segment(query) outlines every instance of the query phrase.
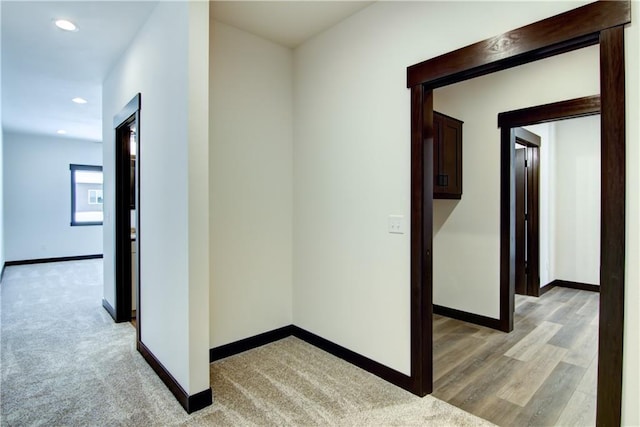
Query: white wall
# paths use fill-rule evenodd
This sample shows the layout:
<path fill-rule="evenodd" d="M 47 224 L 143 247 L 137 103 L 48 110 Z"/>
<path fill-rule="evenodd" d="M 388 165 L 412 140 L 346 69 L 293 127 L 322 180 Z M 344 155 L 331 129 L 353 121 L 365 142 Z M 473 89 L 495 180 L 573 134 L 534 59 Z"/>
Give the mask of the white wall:
<path fill-rule="evenodd" d="M 541 136 L 540 163 L 540 274 L 541 287 L 557 279 L 599 285 L 600 247 L 600 115 L 529 126 L 525 128 Z"/>
<path fill-rule="evenodd" d="M 556 178 L 554 183 L 555 189 L 555 279 L 599 285 L 600 261 L 600 115 L 576 119 L 560 121 L 555 124 L 556 132 Z"/>
<path fill-rule="evenodd" d="M 387 234 L 387 216 L 401 213 L 409 224 L 410 98 L 406 85 L 406 66 L 575 7 L 577 3 L 517 3 L 377 2 L 296 49 L 294 62 L 294 323 L 348 348 L 405 373 L 409 373 L 409 235 Z M 497 154 L 498 144 L 492 134 L 478 142 L 487 152 L 465 145 L 464 195 L 461 203 L 448 202 L 449 218 L 465 204 L 485 221 L 457 221 L 466 228 L 457 232 L 466 236 L 463 249 L 447 271 L 456 285 L 436 294 L 441 304 L 494 317 L 498 316 L 498 190 L 477 190 L 480 182 L 498 182 Z M 477 174 L 467 169 L 476 155 L 481 159 L 492 157 Z M 444 265 L 439 253 L 451 260 L 453 254 L 435 241 L 434 256 Z M 481 281 L 470 286 L 460 268 L 463 263 Z M 474 96 L 466 96 L 464 102 L 485 109 Z M 571 94 L 571 90 L 560 88 L 559 100 Z M 492 113 L 487 120 L 495 130 L 496 116 Z M 466 124 L 464 134 L 474 136 L 473 127 Z M 526 88 L 540 95 L 543 81 L 539 81 L 538 89 Z M 548 101 L 549 95 L 537 97 L 534 101 Z M 442 111 L 465 120 L 456 111 Z M 519 105 L 515 97 L 508 107 Z M 439 266 L 434 273 L 446 271 Z M 457 31 L 449 30 L 453 22 Z M 597 87 L 587 92 L 598 93 Z M 471 202 L 482 200 L 481 206 Z"/>
<path fill-rule="evenodd" d="M 210 213 L 211 244 L 210 343 L 212 348 L 284 326 L 292 324 L 292 54 L 291 50 L 219 22 L 214 22 L 211 37 L 211 116 L 210 174 L 211 202 Z"/>
<path fill-rule="evenodd" d="M 4 236 L 6 261 L 15 261 L 74 256 L 102 254 L 102 226 L 71 226 L 71 179 L 70 164 L 102 165 L 102 144 L 94 142 L 58 137 L 5 132 L 3 164 L 4 172 L 4 215 L 5 232 Z"/>
<path fill-rule="evenodd" d="M 5 253 L 4 220 L 4 177 L 4 170 L 3 161 L 4 151 L 2 121 L 2 87 L 2 55 L 0 55 L 0 279 L 1 281 L 1 276 L 5 263 Z M 1 21 L 2 8 L 0 6 L 0 19 Z M 1 45 L 1 35 L 0 33 L 0 47 Z"/>
<path fill-rule="evenodd" d="M 103 128 L 104 142 L 105 208 L 104 296 L 112 305 L 114 301 L 114 146 L 113 118 L 139 91 L 142 95 L 139 148 L 140 184 L 138 247 L 141 258 L 140 268 L 142 341 L 168 370 L 188 394 L 194 394 L 209 388 L 208 344 L 209 309 L 208 154 L 208 2 L 160 2 L 105 80 L 103 87 Z"/>
<path fill-rule="evenodd" d="M 4 146 L 3 133 L 1 128 L 0 131 L 0 276 L 5 264 L 5 254 L 4 213 L 4 163 L 3 159 L 4 155 Z M 0 105 L 0 124 L 1 122 L 1 107 Z M 1 92 L 0 94 L 0 100 L 1 98 Z"/>

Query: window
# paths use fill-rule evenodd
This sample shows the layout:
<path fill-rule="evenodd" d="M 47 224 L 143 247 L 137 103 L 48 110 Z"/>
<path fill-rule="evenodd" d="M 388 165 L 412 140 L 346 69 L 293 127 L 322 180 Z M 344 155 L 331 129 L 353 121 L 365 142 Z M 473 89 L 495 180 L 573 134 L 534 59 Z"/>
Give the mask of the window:
<path fill-rule="evenodd" d="M 101 166 L 95 166 L 70 164 L 71 176 L 71 226 L 88 225 L 102 225 L 103 221 L 103 175 Z"/>

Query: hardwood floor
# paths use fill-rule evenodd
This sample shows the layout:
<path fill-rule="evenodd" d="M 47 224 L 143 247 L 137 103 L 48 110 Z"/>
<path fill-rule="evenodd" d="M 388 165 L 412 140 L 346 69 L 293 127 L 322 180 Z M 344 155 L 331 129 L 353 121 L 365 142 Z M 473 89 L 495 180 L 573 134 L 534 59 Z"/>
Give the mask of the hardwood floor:
<path fill-rule="evenodd" d="M 434 396 L 471 413 L 501 426 L 580 426 L 595 425 L 599 293 L 556 287 L 539 298 L 516 295 L 515 330 L 508 334 L 434 314 Z"/>

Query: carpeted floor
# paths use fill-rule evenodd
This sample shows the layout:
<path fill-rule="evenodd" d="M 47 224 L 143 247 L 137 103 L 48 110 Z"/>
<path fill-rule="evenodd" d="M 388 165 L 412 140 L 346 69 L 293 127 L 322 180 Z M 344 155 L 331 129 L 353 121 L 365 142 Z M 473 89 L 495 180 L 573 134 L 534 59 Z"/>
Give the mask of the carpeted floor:
<path fill-rule="evenodd" d="M 421 399 L 295 338 L 288 338 L 254 350 L 219 361 L 211 365 L 211 382 L 214 393 L 214 404 L 189 416 L 134 348 L 135 331 L 130 324 L 115 324 L 101 306 L 102 280 L 102 260 L 83 261 L 8 267 L 1 285 L 0 395 L 1 401 L 0 424 L 9 426 L 60 425 L 104 426 L 209 425 L 305 425 L 333 425 L 354 426 L 397 425 L 482 426 L 491 424 L 430 396 Z"/>

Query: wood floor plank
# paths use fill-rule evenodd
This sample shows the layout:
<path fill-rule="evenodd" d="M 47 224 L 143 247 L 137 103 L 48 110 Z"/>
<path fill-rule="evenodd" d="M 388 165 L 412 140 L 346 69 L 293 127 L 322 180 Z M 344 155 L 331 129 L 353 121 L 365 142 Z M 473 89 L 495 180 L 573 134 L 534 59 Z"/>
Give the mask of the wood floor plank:
<path fill-rule="evenodd" d="M 557 287 L 544 294 L 540 299 L 540 303 L 543 304 L 548 300 L 552 300 L 561 303 L 566 303 L 570 301 L 574 297 L 578 291 L 574 289 L 567 288 L 561 287 Z"/>
<path fill-rule="evenodd" d="M 499 398 L 494 395 L 487 395 L 477 402 L 476 407 L 468 407 L 470 412 L 499 426 L 513 426 L 516 419 L 520 414 L 522 410 L 520 406 Z"/>
<path fill-rule="evenodd" d="M 474 381 L 479 381 L 486 372 L 490 372 L 493 369 L 500 369 L 499 365 L 494 365 L 499 359 L 503 358 L 502 354 L 530 332 L 534 327 L 524 326 L 508 334 L 499 332 L 494 336 L 489 338 L 486 345 L 479 349 L 479 351 L 471 357 L 460 362 L 457 367 L 434 382 L 434 396 L 446 401 L 450 403 L 448 399 L 461 393 L 464 388 L 470 383 Z"/>
<path fill-rule="evenodd" d="M 547 320 L 555 323 L 564 324 L 568 323 L 572 317 L 572 316 L 576 315 L 576 311 L 581 308 L 584 302 L 584 297 L 582 294 L 589 291 L 583 291 L 570 289 L 570 291 L 573 291 L 573 296 L 552 314 L 547 318 Z"/>
<path fill-rule="evenodd" d="M 597 338 L 599 293 L 557 287 L 538 298 L 516 296 L 515 324 L 513 332 L 505 333 L 451 319 L 434 316 L 434 396 L 476 415 L 502 426 L 523 426 L 574 425 L 590 422 L 591 407 L 595 407 L 597 372 Z M 580 407 L 585 408 L 585 414 L 578 413 Z"/>
<path fill-rule="evenodd" d="M 592 426 L 596 425 L 596 399 L 591 395 L 586 394 L 580 391 L 576 390 L 569 401 L 561 414 L 555 424 L 561 426 Z"/>
<path fill-rule="evenodd" d="M 538 303 L 534 309 L 527 313 L 523 317 L 516 320 L 518 324 L 527 323 L 533 323 L 536 325 L 543 321 L 547 320 L 558 310 L 564 307 L 564 303 L 562 303 L 552 300 L 548 300 L 544 303 Z M 559 322 L 553 322 L 556 323 L 561 323 Z"/>
<path fill-rule="evenodd" d="M 577 391 L 590 395 L 595 399 L 597 394 L 597 381 L 598 361 L 597 354 L 596 354 L 587 368 L 583 377 L 577 387 Z"/>
<path fill-rule="evenodd" d="M 524 362 L 502 356 L 485 368 L 487 369 L 471 381 L 467 381 L 467 383 L 460 393 L 452 397 L 450 403 L 461 408 L 470 408 L 464 410 L 478 410 L 486 406 L 485 401 L 486 396 L 496 395 L 497 391 L 500 390 L 509 379 L 523 369 Z"/>
<path fill-rule="evenodd" d="M 569 351 L 563 360 L 564 362 L 574 364 L 586 368 L 590 365 L 598 350 L 598 327 L 588 324 L 574 342 Z"/>
<path fill-rule="evenodd" d="M 450 345 L 441 347 L 437 352 L 434 347 L 434 362 L 433 377 L 435 381 L 448 373 L 469 358 L 472 357 L 483 348 L 486 344 L 485 340 L 470 335 L 462 339 L 454 340 L 450 341 Z"/>
<path fill-rule="evenodd" d="M 530 360 L 538 354 L 543 346 L 562 328 L 562 325 L 544 321 L 542 323 L 505 353 L 505 356 L 511 357 L 525 362 Z"/>
<path fill-rule="evenodd" d="M 523 407 L 527 405 L 532 396 L 536 393 L 539 387 L 543 384 L 554 369 L 567 353 L 566 349 L 546 344 L 538 348 L 535 354 L 525 366 L 509 378 L 505 385 L 497 392 L 497 396 Z"/>
<path fill-rule="evenodd" d="M 560 362 L 532 397 L 527 405 L 515 420 L 513 425 L 524 426 L 548 426 L 557 425 L 558 420 L 571 398 L 576 389 L 577 385 L 584 374 L 584 368 L 561 362 Z"/>
<path fill-rule="evenodd" d="M 434 339 L 434 345 L 440 343 L 443 337 L 451 333 L 461 329 L 473 327 L 473 333 L 477 329 L 471 325 L 464 322 L 461 322 L 454 319 L 446 319 L 440 323 L 437 328 L 434 327 L 433 335 Z"/>
<path fill-rule="evenodd" d="M 447 327 L 447 332 L 439 334 L 437 340 L 434 340 L 433 349 L 434 358 L 438 356 L 440 353 L 445 352 L 452 346 L 460 345 L 461 340 L 463 342 L 470 338 L 474 333 L 478 331 L 478 327 L 463 322 L 452 327 Z M 469 341 L 473 341 L 476 339 L 472 339 Z"/>
<path fill-rule="evenodd" d="M 599 314 L 599 293 L 591 292 L 587 297 L 584 305 L 576 311 L 576 314 L 583 316 L 594 316 L 597 318 Z"/>
<path fill-rule="evenodd" d="M 577 346 L 584 339 L 585 335 L 592 334 L 591 317 L 575 315 L 565 324 L 562 327 L 549 341 L 550 344 L 570 349 Z"/>

